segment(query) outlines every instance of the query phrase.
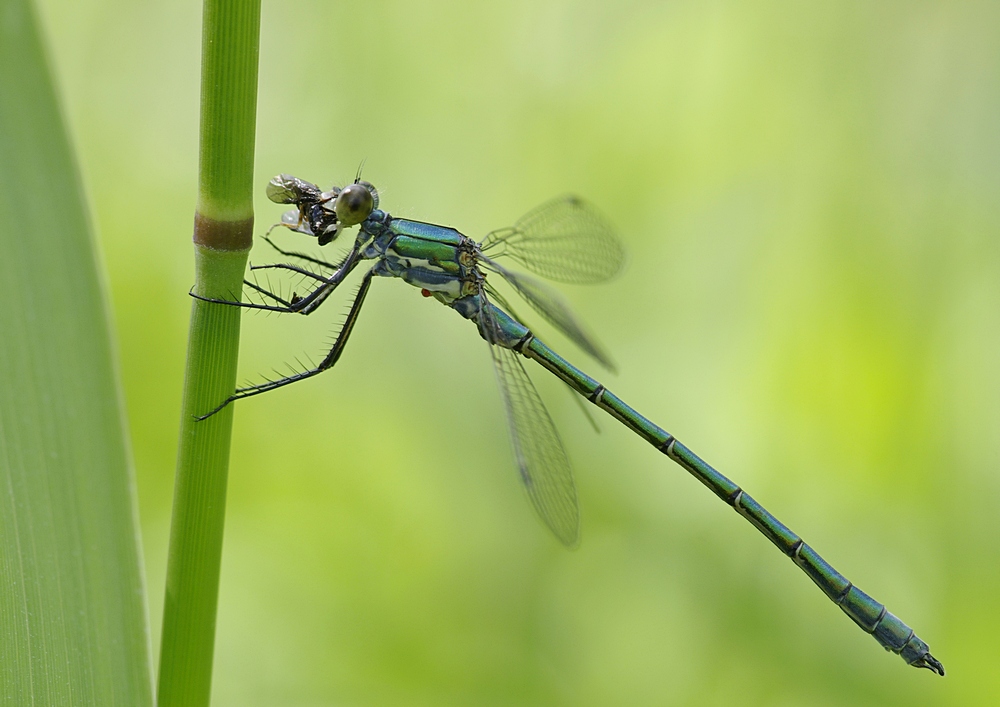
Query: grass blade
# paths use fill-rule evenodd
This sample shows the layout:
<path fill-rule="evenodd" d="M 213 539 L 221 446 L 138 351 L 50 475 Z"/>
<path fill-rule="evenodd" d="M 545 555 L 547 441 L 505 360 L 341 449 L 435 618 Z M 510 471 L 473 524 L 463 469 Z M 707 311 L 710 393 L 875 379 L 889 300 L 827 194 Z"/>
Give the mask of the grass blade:
<path fill-rule="evenodd" d="M 60 114 L 33 10 L 28 0 L 7 0 L 0 15 L 0 310 L 0 696 L 0 704 L 49 706 L 74 705 L 152 705 L 151 678 L 145 603 L 136 527 L 134 490 L 107 314 L 107 305 L 77 170 Z"/>

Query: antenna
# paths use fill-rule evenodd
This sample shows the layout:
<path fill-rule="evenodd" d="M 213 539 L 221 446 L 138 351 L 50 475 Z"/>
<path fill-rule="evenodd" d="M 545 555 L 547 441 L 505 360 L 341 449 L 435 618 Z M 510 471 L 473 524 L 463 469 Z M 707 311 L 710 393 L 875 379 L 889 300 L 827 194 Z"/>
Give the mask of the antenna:
<path fill-rule="evenodd" d="M 362 171 L 366 162 L 367 158 L 364 158 L 359 166 L 354 183 L 356 184 L 360 182 L 360 178 L 362 173 Z"/>

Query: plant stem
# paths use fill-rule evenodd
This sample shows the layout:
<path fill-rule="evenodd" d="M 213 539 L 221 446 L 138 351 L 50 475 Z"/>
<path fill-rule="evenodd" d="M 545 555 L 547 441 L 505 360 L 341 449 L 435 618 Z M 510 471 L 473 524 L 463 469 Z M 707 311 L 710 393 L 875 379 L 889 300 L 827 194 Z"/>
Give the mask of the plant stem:
<path fill-rule="evenodd" d="M 240 309 L 192 299 L 192 304 L 169 552 L 158 687 L 158 707 L 201 707 L 209 705 L 233 408 L 229 406 L 203 422 L 195 419 L 229 396 L 235 387 L 240 321 Z M 199 189 L 194 233 L 197 295 L 231 300 L 239 295 L 252 236 L 252 182 L 260 0 L 205 0 L 203 17 L 202 84 Z"/>

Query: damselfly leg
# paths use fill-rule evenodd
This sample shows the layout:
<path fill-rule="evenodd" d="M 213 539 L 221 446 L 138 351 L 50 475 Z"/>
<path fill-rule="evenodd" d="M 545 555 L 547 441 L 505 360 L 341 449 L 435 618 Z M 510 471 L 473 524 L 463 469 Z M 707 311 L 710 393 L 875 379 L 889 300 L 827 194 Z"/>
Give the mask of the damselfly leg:
<path fill-rule="evenodd" d="M 276 268 L 290 270 L 312 277 L 323 283 L 304 297 L 281 305 L 271 305 L 249 302 L 243 302 L 237 299 L 230 300 L 205 297 L 190 291 L 192 297 L 208 302 L 253 309 L 283 313 L 298 313 L 306 315 L 310 314 L 318 308 L 352 271 L 358 262 L 359 249 L 357 245 L 345 258 L 338 269 L 329 278 L 324 278 L 304 269 L 288 264 L 278 264 L 266 266 L 259 266 L 251 269 L 261 269 Z M 246 281 L 252 288 L 282 303 L 283 299 L 256 284 Z"/>
<path fill-rule="evenodd" d="M 370 286 L 374 273 L 374 269 L 370 269 L 363 277 L 360 288 L 355 296 L 345 321 L 330 350 L 324 358 L 317 366 L 291 375 L 238 389 L 224 401 L 211 411 L 197 418 L 201 420 L 208 418 L 224 408 L 233 401 L 267 392 L 316 375 L 334 366 L 340 357 L 353 329 Z"/>
<path fill-rule="evenodd" d="M 348 257 L 347 255 L 338 263 L 331 263 L 302 252 L 286 250 L 280 247 L 272 241 L 268 234 L 261 238 L 266 242 L 276 251 L 280 254 L 289 257 L 295 258 L 332 270 L 336 270 L 343 266 Z"/>

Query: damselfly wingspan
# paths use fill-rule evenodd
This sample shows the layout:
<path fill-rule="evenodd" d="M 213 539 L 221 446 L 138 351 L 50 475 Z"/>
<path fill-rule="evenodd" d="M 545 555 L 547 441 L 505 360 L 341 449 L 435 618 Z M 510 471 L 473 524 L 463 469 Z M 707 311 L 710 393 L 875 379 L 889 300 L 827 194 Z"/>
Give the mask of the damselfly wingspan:
<path fill-rule="evenodd" d="M 626 262 L 626 254 L 610 223 L 592 206 L 577 196 L 563 196 L 545 203 L 524 215 L 511 227 L 493 231 L 482 240 L 481 249 L 490 258 L 510 257 L 529 271 L 551 280 L 572 284 L 592 284 L 604 281 L 619 273 Z"/>
<path fill-rule="evenodd" d="M 479 317 L 481 328 L 488 343 L 507 419 L 509 436 L 521 480 L 537 513 L 560 541 L 569 546 L 576 545 L 579 535 L 579 514 L 577 496 L 570 463 L 553 421 L 518 356 L 513 350 L 500 345 L 500 328 L 492 313 L 492 309 L 481 295 L 480 300 L 483 304 Z"/>
<path fill-rule="evenodd" d="M 583 350 L 608 369 L 614 371 L 615 366 L 610 356 L 592 334 L 588 332 L 557 293 L 542 283 L 526 275 L 514 273 L 488 258 L 484 258 L 484 267 L 497 273 L 539 314 Z"/>

